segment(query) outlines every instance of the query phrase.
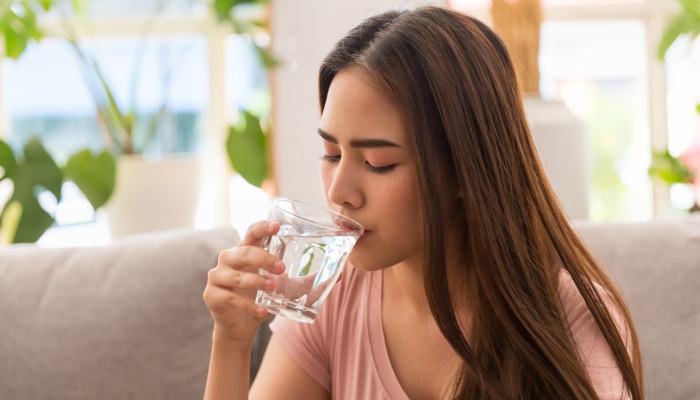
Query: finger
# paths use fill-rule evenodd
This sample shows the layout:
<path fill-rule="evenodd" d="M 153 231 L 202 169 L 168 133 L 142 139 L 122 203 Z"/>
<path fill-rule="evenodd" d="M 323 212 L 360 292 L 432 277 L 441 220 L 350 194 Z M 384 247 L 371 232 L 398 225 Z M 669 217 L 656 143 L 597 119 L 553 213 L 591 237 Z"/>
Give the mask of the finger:
<path fill-rule="evenodd" d="M 264 290 L 266 291 L 274 289 L 276 283 L 274 279 L 254 273 L 240 271 L 233 269 L 219 269 L 215 268 L 209 271 L 209 280 L 212 284 L 226 288 L 251 289 Z"/>
<path fill-rule="evenodd" d="M 277 285 L 277 293 L 280 293 L 287 298 L 292 299 L 297 299 L 310 291 L 313 285 L 315 275 L 316 274 L 302 277 L 295 277 L 291 278 L 286 275 L 280 276 Z"/>
<path fill-rule="evenodd" d="M 243 239 L 238 246 L 253 246 L 262 247 L 262 241 L 265 237 L 276 234 L 279 230 L 280 224 L 274 221 L 259 221 L 250 226 Z"/>
<path fill-rule="evenodd" d="M 259 247 L 251 246 L 244 246 L 222 251 L 219 256 L 219 265 L 224 265 L 234 269 L 254 269 L 261 268 L 273 274 L 281 274 L 285 269 L 284 263 L 276 256 Z"/>
<path fill-rule="evenodd" d="M 265 308 L 257 304 L 251 299 L 243 295 L 232 292 L 216 287 L 207 287 L 204 293 L 204 299 L 207 306 L 212 312 L 220 315 L 234 309 L 244 312 L 258 318 L 262 318 L 266 317 L 268 313 Z"/>

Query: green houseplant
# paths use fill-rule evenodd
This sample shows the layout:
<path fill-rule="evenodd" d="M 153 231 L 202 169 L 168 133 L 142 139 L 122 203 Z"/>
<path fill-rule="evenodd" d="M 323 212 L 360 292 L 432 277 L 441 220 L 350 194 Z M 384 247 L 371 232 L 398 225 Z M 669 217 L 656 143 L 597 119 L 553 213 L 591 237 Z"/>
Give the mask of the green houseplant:
<path fill-rule="evenodd" d="M 40 141 L 35 138 L 25 144 L 22 154 L 15 154 L 7 143 L 0 141 L 0 166 L 2 170 L 0 181 L 7 179 L 13 181 L 13 193 L 0 215 L 0 243 L 36 242 L 55 220 L 39 205 L 38 196 L 42 189 L 47 190 L 55 196 L 58 202 L 61 198 L 61 187 L 64 180 L 72 180 L 85 195 L 94 209 L 101 207 L 111 195 L 114 185 L 115 163 L 110 153 L 105 151 L 94 156 L 89 149 L 83 149 L 72 155 L 66 164 L 60 168 L 44 148 Z M 43 35 L 37 24 L 36 9 L 48 11 L 54 2 L 50 0 L 15 0 L 0 3 L 0 31 L 4 37 L 6 56 L 17 59 L 24 51 L 30 40 L 40 40 Z"/>
<path fill-rule="evenodd" d="M 260 187 L 268 175 L 268 136 L 262 125 L 270 126 L 270 120 L 264 121 L 264 117 L 248 110 L 241 110 L 236 123 L 230 126 L 226 143 L 226 150 L 233 169 L 252 185 Z M 237 9 L 243 7 L 255 7 L 264 8 L 269 6 L 269 0 L 214 0 L 213 4 L 219 23 L 226 23 L 230 25 L 234 33 L 253 35 L 258 32 L 269 32 L 265 18 L 242 19 L 238 17 Z M 280 64 L 268 49 L 262 47 L 252 41 L 255 50 L 259 57 L 261 64 L 269 71 Z"/>
<path fill-rule="evenodd" d="M 104 206 L 114 193 L 117 172 L 132 169 L 117 166 L 125 157 L 140 155 L 154 138 L 157 127 L 165 109 L 165 99 L 157 114 L 139 120 L 135 110 L 134 92 L 137 80 L 137 67 L 132 72 L 132 98 L 126 110 L 119 109 L 111 88 L 94 59 L 79 44 L 79 38 L 69 22 L 64 20 L 65 36 L 84 65 L 85 79 L 98 109 L 97 117 L 109 140 L 104 143 L 106 150 L 94 156 L 87 148 L 73 155 L 65 165 L 59 168 L 37 139 L 25 145 L 25 157 L 13 155 L 6 143 L 0 152 L 0 164 L 6 172 L 0 179 L 12 179 L 16 189 L 0 217 L 0 239 L 9 242 L 35 242 L 53 222 L 53 219 L 38 203 L 37 192 L 42 188 L 47 189 L 60 201 L 60 186 L 63 180 L 73 180 L 95 209 Z M 252 184 L 260 187 L 267 174 L 267 150 L 259 116 L 243 111 L 238 124 L 230 127 L 226 148 L 233 168 Z M 20 57 L 30 40 L 40 40 L 43 35 L 37 23 L 37 12 L 49 10 L 54 2 L 50 0 L 18 0 L 4 3 L 0 7 L 0 28 L 4 35 L 8 57 Z M 214 0 L 211 4 L 220 23 L 229 23 L 235 33 L 252 35 L 267 28 L 265 19 L 239 18 L 236 9 L 247 6 L 266 7 L 268 0 Z M 269 69 L 278 64 L 267 50 L 253 43 L 263 65 Z M 84 1 L 72 1 L 75 13 L 79 16 L 86 6 Z M 153 24 L 148 22 L 141 36 L 146 37 Z M 154 11 L 154 20 L 163 5 L 161 0 Z M 119 191 L 112 203 L 118 202 Z"/>
<path fill-rule="evenodd" d="M 683 183 L 694 185 L 696 194 L 696 203 L 690 211 L 700 211 L 700 142 L 695 142 L 678 157 L 674 157 L 667 151 L 653 153 L 651 166 L 649 171 L 650 176 L 658 178 L 669 184 Z M 678 0 L 682 7 L 682 12 L 671 19 L 658 46 L 657 55 L 659 59 L 664 60 L 669 49 L 680 36 L 687 36 L 692 42 L 700 33 L 700 0 Z M 696 111 L 700 114 L 700 105 L 696 105 Z"/>

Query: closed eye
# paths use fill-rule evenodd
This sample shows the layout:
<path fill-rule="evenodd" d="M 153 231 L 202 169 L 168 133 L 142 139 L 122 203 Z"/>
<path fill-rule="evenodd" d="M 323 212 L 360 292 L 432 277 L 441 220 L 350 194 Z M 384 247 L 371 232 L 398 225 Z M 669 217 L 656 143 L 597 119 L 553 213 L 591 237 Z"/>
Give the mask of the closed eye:
<path fill-rule="evenodd" d="M 365 169 L 371 173 L 380 174 L 386 174 L 390 172 L 396 168 L 396 164 L 385 166 L 380 167 L 376 167 L 372 166 L 369 162 L 365 162 Z M 325 154 L 320 157 L 320 159 L 329 163 L 334 164 L 340 162 L 341 155 L 333 156 Z"/>
<path fill-rule="evenodd" d="M 396 165 L 396 164 L 380 167 L 375 167 L 370 164 L 367 162 L 365 162 L 365 169 L 369 171 L 370 172 L 378 174 L 386 174 L 390 172 L 395 169 Z"/>
<path fill-rule="evenodd" d="M 340 161 L 340 155 L 336 156 L 332 156 L 325 154 L 319 158 L 322 160 L 331 163 L 331 164 L 336 163 Z"/>

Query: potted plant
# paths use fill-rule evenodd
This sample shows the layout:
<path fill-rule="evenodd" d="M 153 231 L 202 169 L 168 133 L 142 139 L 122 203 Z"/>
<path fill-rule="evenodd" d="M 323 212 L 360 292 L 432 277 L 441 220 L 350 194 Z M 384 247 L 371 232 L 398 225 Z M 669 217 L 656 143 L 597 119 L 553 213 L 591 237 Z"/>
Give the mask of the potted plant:
<path fill-rule="evenodd" d="M 114 193 L 104 207 L 108 217 L 111 234 L 115 238 L 135 233 L 193 226 L 199 193 L 200 161 L 196 155 L 167 153 L 154 157 L 148 155 L 147 149 L 155 139 L 159 125 L 167 111 L 165 98 L 155 115 L 139 115 L 136 110 L 134 91 L 138 77 L 138 64 L 132 72 L 131 99 L 125 110 L 120 108 L 110 87 L 94 59 L 78 45 L 77 41 L 73 36 L 70 40 L 85 67 L 86 80 L 98 108 L 98 123 L 109 139 L 105 145 L 115 156 L 117 165 Z M 170 73 L 166 73 L 164 87 L 168 84 Z"/>
<path fill-rule="evenodd" d="M 95 156 L 85 149 L 72 157 L 64 168 L 58 168 L 47 153 L 40 164 L 31 164 L 33 170 L 48 177 L 53 176 L 51 183 L 26 183 L 30 186 L 42 185 L 47 188 L 60 200 L 60 189 L 55 189 L 60 179 L 71 179 L 84 193 L 95 209 L 103 206 L 107 212 L 113 237 L 118 237 L 133 233 L 193 225 L 198 194 L 199 160 L 194 157 L 168 155 L 156 160 L 144 157 L 144 151 L 153 140 L 160 121 L 166 111 L 165 100 L 155 115 L 143 117 L 137 116 L 134 98 L 125 110 L 120 109 L 111 88 L 94 59 L 79 45 L 77 36 L 70 23 L 65 23 L 67 40 L 71 43 L 84 67 L 85 79 L 98 108 L 98 122 L 103 131 L 105 152 Z M 232 165 L 250 183 L 260 186 L 267 175 L 267 163 L 265 137 L 261 127 L 260 118 L 249 112 L 243 112 L 238 124 L 231 126 L 226 146 Z M 18 241 L 36 241 L 53 222 L 53 218 L 40 207 L 34 193 L 30 196 L 22 195 L 17 199 L 13 196 L 6 208 L 9 213 L 5 225 L 0 219 L 0 228 L 8 231 L 6 238 L 12 237 Z M 19 0 L 11 9 L 6 1 L 0 10 L 0 27 L 5 35 L 7 54 L 17 58 L 31 39 L 39 40 L 42 35 L 36 23 L 35 4 L 30 0 Z M 251 34 L 267 28 L 264 20 L 238 18 L 235 11 L 238 6 L 266 6 L 267 0 L 214 0 L 211 4 L 220 22 L 230 24 L 234 32 Z M 265 67 L 271 68 L 277 63 L 265 48 L 253 44 Z M 26 154 L 46 154 L 38 139 L 25 149 Z M 20 211 L 28 218 L 20 218 L 16 228 L 18 236 L 9 232 Z M 11 178 L 16 182 L 27 174 L 4 174 L 0 179 Z M 138 76 L 138 64 L 132 73 L 132 93 Z M 21 234 L 26 224 L 33 225 L 31 236 Z M 39 0 L 43 9 L 48 10 L 53 3 L 49 0 Z M 13 159 L 6 162 L 10 171 L 15 171 L 10 165 L 24 165 Z M 41 216 L 29 218 L 26 213 L 31 211 Z M 62 175 L 59 179 L 54 170 L 59 170 Z"/>
<path fill-rule="evenodd" d="M 0 166 L 3 171 L 0 180 L 10 179 L 13 183 L 13 191 L 0 217 L 0 244 L 21 243 L 29 243 L 37 241 L 41 236 L 54 222 L 54 218 L 41 207 L 38 200 L 37 189 L 42 188 L 51 192 L 60 202 L 62 185 L 65 180 L 72 180 L 84 194 L 94 209 L 101 207 L 111 195 L 114 185 L 114 177 L 115 167 L 114 160 L 108 152 L 103 152 L 95 158 L 87 148 L 74 154 L 63 167 L 59 168 L 37 138 L 33 138 L 26 144 L 22 155 L 18 158 L 7 143 L 0 141 Z"/>
<path fill-rule="evenodd" d="M 693 185 L 695 194 L 695 204 L 689 211 L 694 212 L 700 211 L 700 136 L 684 152 L 677 157 L 672 156 L 667 150 L 662 152 L 654 152 L 652 159 L 652 164 L 648 171 L 651 176 L 658 178 L 670 185 L 679 183 Z M 657 58 L 664 60 L 667 52 L 671 46 L 680 36 L 687 35 L 692 42 L 700 32 L 700 9 L 697 0 L 679 0 L 682 7 L 682 12 L 671 19 L 663 35 L 658 47 Z M 700 105 L 696 105 L 696 111 L 700 114 Z"/>

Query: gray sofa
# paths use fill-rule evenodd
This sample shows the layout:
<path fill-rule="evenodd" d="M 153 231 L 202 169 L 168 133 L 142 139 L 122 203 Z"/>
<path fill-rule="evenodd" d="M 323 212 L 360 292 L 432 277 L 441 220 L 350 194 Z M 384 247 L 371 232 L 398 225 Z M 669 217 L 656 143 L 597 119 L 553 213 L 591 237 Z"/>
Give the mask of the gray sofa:
<path fill-rule="evenodd" d="M 42 249 L 29 245 L 0 248 L 0 399 L 197 399 L 202 397 L 207 373 L 213 323 L 202 298 L 208 270 L 214 266 L 219 252 L 236 244 L 240 238 L 233 229 L 223 228 L 203 232 L 183 230 L 132 236 L 98 248 Z M 633 224 L 595 224 L 580 222 L 575 224 L 582 237 L 618 282 L 628 300 L 640 337 L 646 368 L 648 398 L 664 400 L 700 399 L 700 223 L 700 215 L 680 221 L 657 221 Z M 267 329 L 258 333 L 251 369 L 255 372 L 269 333 Z"/>

